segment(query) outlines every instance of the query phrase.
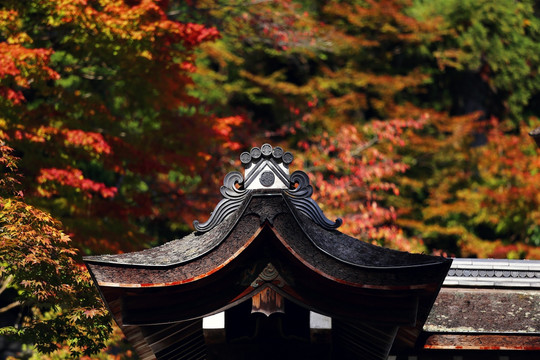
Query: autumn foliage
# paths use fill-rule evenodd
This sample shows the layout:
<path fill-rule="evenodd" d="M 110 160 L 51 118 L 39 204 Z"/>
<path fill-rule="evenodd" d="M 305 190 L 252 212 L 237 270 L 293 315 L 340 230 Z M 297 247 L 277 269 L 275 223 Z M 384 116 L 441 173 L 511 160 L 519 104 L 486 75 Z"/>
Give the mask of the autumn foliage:
<path fill-rule="evenodd" d="M 210 113 L 201 100 L 192 94 L 195 50 L 201 43 L 214 40 L 219 36 L 217 29 L 192 22 L 178 22 L 167 18 L 167 1 L 75 0 L 39 1 L 4 1 L 0 6 L 0 138 L 2 145 L 2 161 L 7 168 L 4 176 L 18 164 L 17 186 L 5 177 L 1 181 L 16 187 L 2 196 L 2 239 L 1 276 L 3 288 L 17 291 L 13 304 L 26 311 L 20 323 L 2 329 L 2 333 L 33 344 L 42 352 L 50 352 L 66 345 L 66 356 L 71 358 L 93 353 L 102 348 L 111 330 L 108 316 L 86 271 L 80 264 L 80 254 L 126 251 L 143 248 L 186 232 L 186 224 L 209 205 L 202 185 L 214 184 L 215 171 L 227 158 L 229 149 L 239 150 L 241 133 L 233 131 L 246 121 L 236 114 L 220 117 Z"/>
<path fill-rule="evenodd" d="M 207 15 L 204 20 L 225 30 L 217 41 L 203 45 L 200 60 L 198 86 L 213 94 L 218 109 L 227 105 L 248 112 L 264 130 L 260 136 L 295 148 L 317 188 L 318 200 L 329 214 L 345 218 L 343 230 L 368 241 L 404 250 L 460 256 L 538 258 L 538 203 L 535 177 L 538 152 L 525 134 L 538 123 L 531 115 L 539 111 L 535 99 L 539 75 L 535 72 L 539 24 L 531 2 L 490 4 L 471 1 L 436 1 L 428 3 L 396 0 L 378 1 L 272 2 L 271 7 L 262 4 L 219 6 L 219 2 L 209 0 L 192 6 Z M 509 173 L 521 174 L 513 191 L 508 184 L 518 180 Z M 499 196 L 489 195 L 496 188 Z"/>
<path fill-rule="evenodd" d="M 212 0 L 189 1 L 161 0 L 8 0 L 0 3 L 0 136 L 3 166 L 2 231 L 2 280 L 33 305 L 23 328 L 2 330 L 35 343 L 41 351 L 49 351 L 64 340 L 72 341 L 63 354 L 91 352 L 101 347 L 109 329 L 84 271 L 77 266 L 81 254 L 130 251 L 158 244 L 191 231 L 191 220 L 204 218 L 219 199 L 218 186 L 226 172 L 239 165 L 235 160 L 238 153 L 267 141 L 295 152 L 294 166 L 307 171 L 316 189 L 314 196 L 328 216 L 344 218 L 343 231 L 366 241 L 402 250 L 468 257 L 540 258 L 540 154 L 526 133 L 540 124 L 540 23 L 534 1 L 432 0 L 276 1 Z M 76 304 L 68 298 L 80 292 L 85 302 Z M 68 324 L 81 324 L 79 329 L 62 335 Z M 43 324 L 56 330 L 43 336 Z M 10 261 L 8 250 L 17 254 Z"/>
<path fill-rule="evenodd" d="M 7 2 L 2 7 L 2 65 L 0 69 L 0 88 L 4 95 L 0 107 L 4 115 L 0 122 L 1 137 L 15 148 L 19 157 L 27 202 L 48 210 L 63 223 L 78 247 L 86 252 L 127 251 L 142 247 L 145 243 L 158 241 L 157 235 L 164 231 L 170 234 L 185 231 L 185 224 L 192 220 L 197 209 L 205 209 L 205 202 L 196 196 L 201 184 L 213 183 L 214 171 L 228 150 L 241 147 L 232 131 L 244 123 L 244 119 L 236 114 L 221 118 L 208 113 L 199 99 L 191 94 L 194 51 L 200 44 L 218 38 L 217 29 L 199 24 L 169 20 L 166 15 L 167 3 L 163 1 L 105 1 L 61 1 Z"/>
<path fill-rule="evenodd" d="M 62 232 L 59 222 L 46 213 L 25 203 L 20 192 L 15 192 L 18 183 L 16 160 L 12 155 L 12 149 L 3 144 L 0 148 L 0 162 L 2 173 L 2 188 L 0 200 L 0 278 L 2 282 L 0 294 L 9 288 L 16 289 L 16 295 L 11 298 L 11 303 L 2 308 L 2 313 L 20 307 L 21 315 L 20 324 L 1 328 L 0 335 L 10 337 L 34 345 L 39 351 L 47 353 L 60 349 L 63 343 L 69 343 L 68 352 L 71 357 L 93 354 L 102 348 L 111 331 L 110 319 L 107 311 L 101 302 L 85 268 L 77 263 L 77 250 L 73 248 L 70 238 Z"/>

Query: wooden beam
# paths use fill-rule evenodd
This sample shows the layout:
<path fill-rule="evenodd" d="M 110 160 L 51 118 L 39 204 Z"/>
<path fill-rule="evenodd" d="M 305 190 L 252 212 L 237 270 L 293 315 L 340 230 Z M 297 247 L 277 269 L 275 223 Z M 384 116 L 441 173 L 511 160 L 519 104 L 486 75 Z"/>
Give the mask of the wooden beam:
<path fill-rule="evenodd" d="M 458 335 L 454 334 L 434 334 L 429 336 L 424 346 L 424 349 L 441 350 L 530 350 L 540 350 L 540 335 L 509 335 L 487 334 L 462 334 Z"/>

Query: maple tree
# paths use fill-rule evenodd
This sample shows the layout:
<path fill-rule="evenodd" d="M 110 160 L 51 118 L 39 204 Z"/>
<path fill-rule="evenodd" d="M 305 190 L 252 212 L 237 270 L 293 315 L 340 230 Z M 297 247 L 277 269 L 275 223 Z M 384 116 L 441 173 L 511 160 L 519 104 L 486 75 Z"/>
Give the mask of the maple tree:
<path fill-rule="evenodd" d="M 311 173 L 313 184 L 319 188 L 315 195 L 329 216 L 344 217 L 343 231 L 370 241 L 405 250 L 424 251 L 421 241 L 406 239 L 396 223 L 396 210 L 388 201 L 389 197 L 397 196 L 399 189 L 390 177 L 407 169 L 407 165 L 395 154 L 394 148 L 405 145 L 402 135 L 410 128 L 418 129 L 426 119 L 408 100 L 430 77 L 413 66 L 395 71 L 391 53 L 401 46 L 422 44 L 423 39 L 437 37 L 432 32 L 435 22 L 420 23 L 399 13 L 403 5 L 398 2 L 370 2 L 371 8 L 339 2 L 305 3 L 278 1 L 271 4 L 260 4 L 231 9 L 213 5 L 195 5 L 212 9 L 206 22 L 212 23 L 218 17 L 224 30 L 222 39 L 202 46 L 199 70 L 202 79 L 197 85 L 221 88 L 220 104 L 241 108 L 265 129 L 260 135 L 298 148 L 296 165 Z M 376 31 L 385 23 L 392 24 L 397 28 L 388 34 Z M 378 62 L 376 68 L 372 65 L 375 59 L 389 59 Z M 400 31 L 411 33 L 403 38 Z M 223 20 L 224 10 L 230 15 Z"/>
<path fill-rule="evenodd" d="M 539 21 L 530 2 L 496 4 L 469 2 L 414 3 L 405 1 L 369 2 L 335 7 L 331 10 L 356 25 L 355 39 L 370 40 L 366 45 L 377 64 L 362 63 L 363 67 L 376 73 L 382 71 L 381 82 L 370 85 L 376 90 L 378 86 L 383 90 L 373 96 L 373 90 L 367 92 L 367 100 L 373 102 L 370 123 L 375 124 L 382 118 L 410 118 L 423 120 L 421 126 L 409 128 L 399 134 L 403 146 L 390 149 L 390 155 L 402 161 L 407 170 L 391 178 L 399 185 L 400 197 L 390 197 L 388 203 L 396 208 L 397 223 L 405 233 L 408 242 L 417 237 L 421 239 L 429 251 L 442 252 L 459 256 L 538 258 L 537 180 L 535 176 L 538 154 L 525 135 L 538 121 L 525 115 L 533 109 L 528 104 L 537 91 L 537 52 Z M 392 56 L 374 52 L 373 46 L 389 51 Z M 391 59 L 390 66 L 385 68 L 381 59 Z M 368 27 L 367 39 L 359 26 Z M 517 31 L 509 33 L 504 29 L 515 26 Z M 421 11 L 439 9 L 420 16 Z M 382 123 L 389 127 L 391 122 L 386 120 Z M 346 74 L 356 80 L 351 71 Z M 359 109 L 353 102 L 351 109 Z M 382 22 L 369 25 L 373 20 Z"/>
<path fill-rule="evenodd" d="M 244 117 L 232 115 L 216 116 L 193 93 L 194 50 L 204 42 L 216 39 L 219 35 L 216 29 L 189 21 L 181 22 L 167 18 L 168 1 L 76 0 L 39 0 L 30 2 L 3 1 L 0 6 L 0 141 L 13 149 L 17 158 L 23 195 L 2 197 L 2 279 L 5 289 L 21 293 L 12 306 L 23 306 L 31 310 L 19 328 L 12 327 L 2 328 L 2 333 L 34 344 L 40 352 L 50 352 L 65 344 L 64 355 L 68 358 L 97 351 L 101 347 L 110 331 L 109 319 L 85 270 L 79 266 L 81 250 L 83 254 L 126 251 L 147 247 L 188 231 L 190 222 L 202 208 L 205 212 L 214 204 L 204 187 L 221 180 L 215 169 L 227 163 L 228 152 L 241 148 L 242 131 L 233 131 L 245 123 Z M 4 154 L 1 160 L 11 159 Z"/>
<path fill-rule="evenodd" d="M 496 4 L 469 2 L 373 1 L 328 1 L 322 2 L 276 1 L 243 5 L 238 2 L 226 3 L 208 0 L 190 5 L 188 14 L 207 12 L 199 19 L 222 29 L 222 38 L 202 46 L 196 78 L 199 91 L 207 93 L 218 109 L 230 107 L 247 114 L 264 129 L 258 136 L 298 148 L 299 162 L 311 175 L 323 208 L 333 216 L 345 217 L 343 230 L 356 236 L 399 249 L 450 254 L 460 256 L 537 257 L 537 204 L 514 201 L 518 193 L 496 206 L 487 189 L 512 180 L 495 167 L 487 168 L 477 177 L 481 159 L 503 143 L 509 146 L 535 124 L 526 114 L 536 113 L 533 100 L 537 93 L 538 21 L 530 1 Z M 534 177 L 524 175 L 534 170 L 536 151 L 525 141 L 521 152 L 513 154 L 515 163 L 528 164 L 520 177 L 519 196 L 533 199 Z M 493 136 L 492 126 L 507 128 L 497 137 Z M 504 205 L 513 211 L 498 211 L 498 222 L 492 212 Z M 493 117 L 499 118 L 498 125 L 484 125 Z M 512 217 L 525 219 L 513 222 Z M 484 195 L 477 195 L 480 187 Z"/>
<path fill-rule="evenodd" d="M 260 1 L 40 0 L 29 2 L 10 0 L 0 3 L 0 139 L 13 148 L 18 157 L 24 200 L 13 194 L 3 197 L 5 223 L 32 226 L 65 252 L 65 269 L 72 269 L 80 284 L 65 291 L 88 291 L 84 273 L 73 267 L 72 245 L 86 253 L 130 251 L 162 242 L 191 230 L 191 219 L 205 217 L 219 199 L 218 185 L 233 162 L 228 155 L 267 141 L 297 151 L 294 165 L 308 172 L 316 189 L 315 195 L 328 217 L 343 217 L 342 231 L 368 241 L 399 249 L 460 256 L 540 258 L 538 151 L 524 135 L 538 124 L 540 23 L 532 1 L 513 2 L 381 0 L 336 1 Z M 66 302 L 83 321 L 103 315 Z M 60 220 L 74 242 L 70 243 L 53 218 Z M 40 257 L 52 251 L 42 239 Z M 35 283 L 8 282 L 20 290 Z M 91 350 L 93 345 L 80 343 L 80 351 Z M 30 216 L 39 220 L 34 224 L 23 223 Z"/>
<path fill-rule="evenodd" d="M 445 253 L 461 256 L 527 258 L 539 258 L 537 182 L 536 178 L 538 153 L 525 134 L 537 125 L 538 103 L 534 100 L 538 95 L 538 75 L 536 69 L 540 62 L 537 56 L 540 22 L 534 11 L 533 2 L 499 2 L 491 4 L 482 2 L 433 2 L 428 3 L 416 2 L 409 12 L 421 19 L 440 17 L 441 40 L 430 47 L 436 62 L 435 79 L 422 101 L 447 112 L 432 112 L 431 121 L 418 135 L 413 137 L 407 156 L 414 160 L 415 165 L 402 180 L 404 200 L 400 205 L 402 213 L 399 224 L 421 236 L 430 249 L 442 249 Z M 459 116 L 448 117 L 448 113 Z"/>
<path fill-rule="evenodd" d="M 16 160 L 12 155 L 12 149 L 2 143 L 0 147 L 0 160 L 2 179 L 0 199 L 0 294 L 9 289 L 17 291 L 9 297 L 12 302 L 0 309 L 0 315 L 19 307 L 22 315 L 21 323 L 0 328 L 0 335 L 14 338 L 26 343 L 32 343 L 39 351 L 48 353 L 59 349 L 61 343 L 69 341 L 68 352 L 71 357 L 78 357 L 84 354 L 91 354 L 101 350 L 111 331 L 110 316 L 101 302 L 85 268 L 78 264 L 76 260 L 77 251 L 73 248 L 69 237 L 62 232 L 58 222 L 48 214 L 24 202 L 20 191 L 15 191 L 18 182 Z"/>
<path fill-rule="evenodd" d="M 191 92 L 194 67 L 194 49 L 202 43 L 218 38 L 217 29 L 190 22 L 180 22 L 167 19 L 167 1 L 131 1 L 112 0 L 90 1 L 58 1 L 3 2 L 0 8 L 2 65 L 0 73 L 2 137 L 14 148 L 19 157 L 27 201 L 50 212 L 63 223 L 76 245 L 87 253 L 127 251 L 160 241 L 160 235 L 166 233 L 169 238 L 188 230 L 185 224 L 193 220 L 198 209 L 206 209 L 206 200 L 200 184 L 208 185 L 217 181 L 214 169 L 226 161 L 228 152 L 240 148 L 242 133 L 233 131 L 246 121 L 240 116 L 214 116 Z"/>
<path fill-rule="evenodd" d="M 437 1 L 428 2 L 416 1 L 409 11 L 422 20 L 436 17 L 440 19 L 439 26 L 444 36 L 432 49 L 438 68 L 444 70 L 436 77 L 443 81 L 443 86 L 452 100 L 451 112 L 463 114 L 481 110 L 486 119 L 494 116 L 500 119 L 510 118 L 517 125 L 522 122 L 524 114 L 530 114 L 532 98 L 536 96 L 540 88 L 540 79 L 535 67 L 540 61 L 539 53 L 540 23 L 536 13 L 535 2 L 528 0 L 518 2 L 503 0 L 495 3 L 472 1 Z"/>
<path fill-rule="evenodd" d="M 509 132 L 505 125 L 495 118 L 482 122 L 478 121 L 480 113 L 453 118 L 450 124 L 446 115 L 433 112 L 430 124 L 424 127 L 423 131 L 433 133 L 429 136 L 422 134 L 411 134 L 411 146 L 406 153 L 416 163 L 401 179 L 402 198 L 396 204 L 400 209 L 397 224 L 420 235 L 430 250 L 459 256 L 527 258 L 538 259 L 538 201 L 535 195 L 538 189 L 537 178 L 538 153 L 533 143 L 525 137 L 528 127 L 523 124 L 519 133 Z M 486 135 L 486 144 L 481 146 L 475 145 L 475 134 L 480 133 Z"/>

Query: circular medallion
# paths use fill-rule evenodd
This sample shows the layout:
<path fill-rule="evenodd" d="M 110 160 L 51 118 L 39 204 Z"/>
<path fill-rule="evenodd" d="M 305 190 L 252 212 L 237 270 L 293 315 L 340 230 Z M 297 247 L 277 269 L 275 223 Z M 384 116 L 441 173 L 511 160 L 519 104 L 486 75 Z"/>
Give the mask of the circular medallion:
<path fill-rule="evenodd" d="M 261 151 L 264 156 L 269 156 L 272 152 L 272 146 L 269 144 L 265 144 L 261 146 Z"/>
<path fill-rule="evenodd" d="M 274 158 L 278 159 L 282 157 L 283 155 L 283 149 L 281 147 L 277 147 L 273 149 L 272 154 Z"/>
<path fill-rule="evenodd" d="M 255 159 L 256 159 L 260 158 L 261 154 L 261 149 L 257 148 L 259 147 L 255 147 L 251 149 L 251 157 Z"/>
<path fill-rule="evenodd" d="M 248 164 L 251 160 L 251 156 L 248 152 L 244 152 L 240 155 L 240 159 L 243 164 Z"/>
<path fill-rule="evenodd" d="M 272 186 L 274 184 L 275 180 L 275 176 L 273 172 L 269 171 L 266 171 L 262 173 L 260 177 L 260 182 L 263 186 L 268 187 Z"/>
<path fill-rule="evenodd" d="M 265 281 L 271 281 L 275 279 L 279 274 L 272 264 L 270 262 L 266 267 L 259 275 L 260 278 Z"/>
<path fill-rule="evenodd" d="M 289 164 L 293 162 L 294 156 L 289 152 L 285 152 L 282 157 L 283 161 L 285 164 Z"/>

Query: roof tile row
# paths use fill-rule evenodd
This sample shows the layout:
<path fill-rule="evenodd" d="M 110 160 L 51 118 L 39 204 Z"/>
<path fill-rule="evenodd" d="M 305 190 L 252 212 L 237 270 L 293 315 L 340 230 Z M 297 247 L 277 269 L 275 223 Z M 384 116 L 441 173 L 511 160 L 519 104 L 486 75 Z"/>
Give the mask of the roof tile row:
<path fill-rule="evenodd" d="M 498 287 L 515 287 L 540 288 L 540 261 L 530 260 L 481 259 L 454 259 L 452 265 L 444 282 L 444 286 L 475 286 Z"/>

